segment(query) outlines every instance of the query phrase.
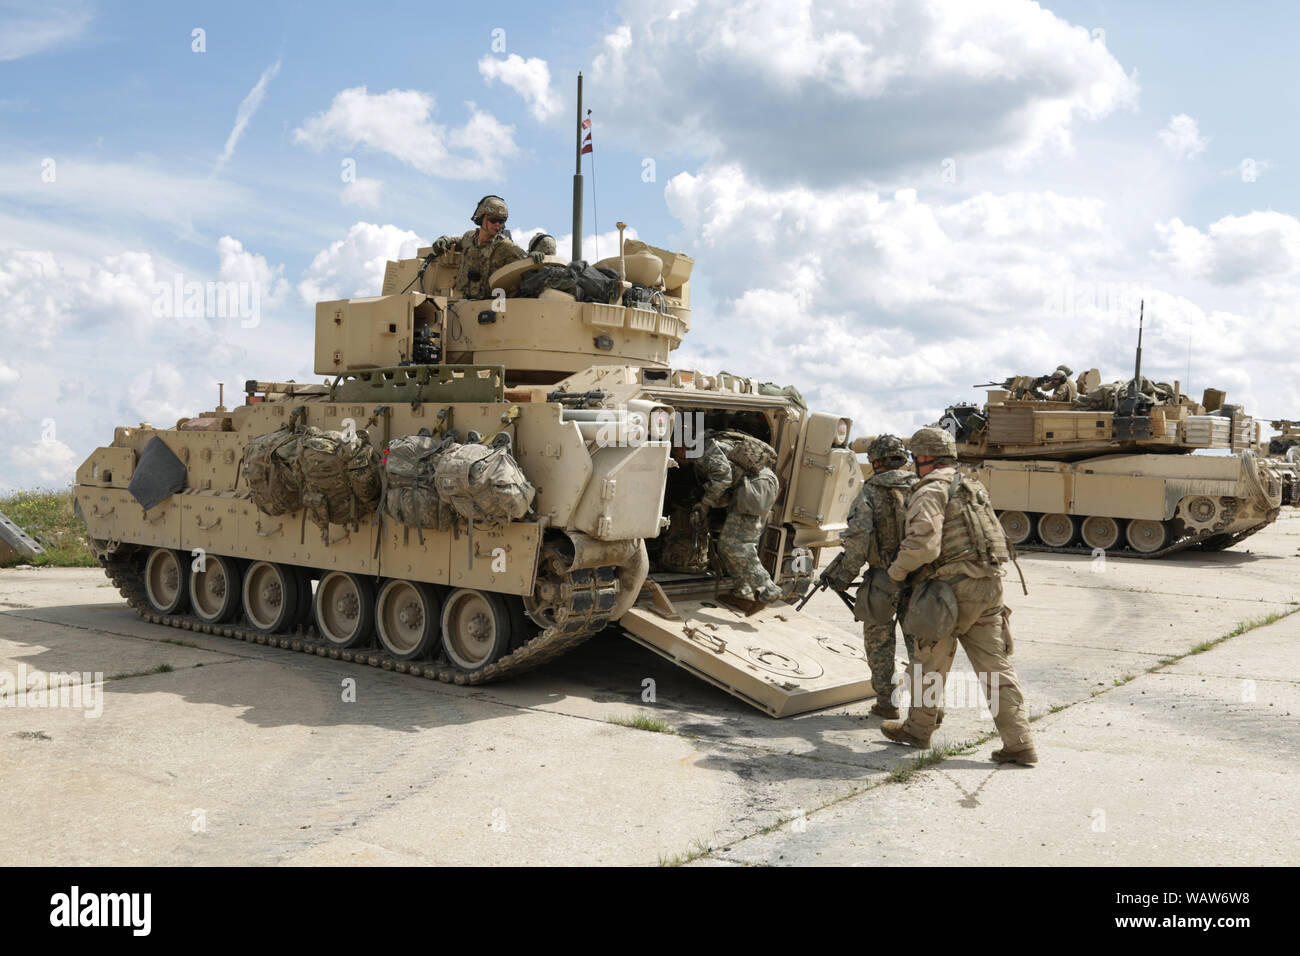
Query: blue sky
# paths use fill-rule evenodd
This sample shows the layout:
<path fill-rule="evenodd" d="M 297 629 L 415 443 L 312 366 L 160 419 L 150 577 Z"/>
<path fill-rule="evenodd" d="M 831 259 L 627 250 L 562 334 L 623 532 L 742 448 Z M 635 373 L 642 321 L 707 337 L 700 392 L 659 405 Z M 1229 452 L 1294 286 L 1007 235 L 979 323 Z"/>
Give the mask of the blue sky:
<path fill-rule="evenodd" d="M 588 165 L 584 233 L 609 235 L 620 218 L 645 238 L 695 255 L 694 330 L 674 359 L 681 368 L 724 369 L 797 385 L 821 407 L 854 415 L 857 432 L 913 429 L 954 401 L 979 399 L 970 382 L 1067 363 L 1118 378 L 1128 366 L 1136 299 L 1147 299 L 1146 359 L 1160 376 L 1221 387 L 1260 415 L 1300 415 L 1287 352 L 1300 322 L 1300 222 L 1296 218 L 1297 10 L 1286 4 L 1024 3 L 766 0 L 500 6 L 307 4 L 0 3 L 0 428 L 0 489 L 60 483 L 118 424 L 165 424 L 213 405 L 218 380 L 234 392 L 245 378 L 309 378 L 314 299 L 376 293 L 384 260 L 468 227 L 474 201 L 489 191 L 509 198 L 516 235 L 540 228 L 569 233 L 575 74 L 581 68 L 595 124 L 595 204 Z M 244 280 L 260 289 L 259 320 L 250 328 L 229 316 L 156 314 L 157 284 Z"/>

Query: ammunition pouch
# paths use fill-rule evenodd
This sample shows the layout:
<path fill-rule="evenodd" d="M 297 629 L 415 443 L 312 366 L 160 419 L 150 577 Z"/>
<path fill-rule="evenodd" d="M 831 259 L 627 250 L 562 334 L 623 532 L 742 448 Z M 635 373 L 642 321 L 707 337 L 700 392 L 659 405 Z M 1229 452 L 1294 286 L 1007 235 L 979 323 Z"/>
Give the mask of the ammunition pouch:
<path fill-rule="evenodd" d="M 903 624 L 905 633 L 913 635 L 918 647 L 931 645 L 952 635 L 958 619 L 959 609 L 954 591 L 948 582 L 940 579 L 931 579 L 922 582 L 915 587 Z"/>

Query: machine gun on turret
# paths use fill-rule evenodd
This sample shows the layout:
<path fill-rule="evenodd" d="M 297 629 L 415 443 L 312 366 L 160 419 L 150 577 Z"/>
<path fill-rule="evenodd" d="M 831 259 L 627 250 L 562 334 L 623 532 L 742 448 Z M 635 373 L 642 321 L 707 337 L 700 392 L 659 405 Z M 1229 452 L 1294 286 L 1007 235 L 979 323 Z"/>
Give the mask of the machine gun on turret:
<path fill-rule="evenodd" d="M 1022 399 L 1027 395 L 1052 383 L 1052 375 L 1046 375 L 1035 377 L 1023 375 L 1021 376 L 1011 376 L 1001 382 L 992 381 L 971 386 L 977 388 L 998 388 L 1010 392 L 1013 398 L 1018 400 Z"/>

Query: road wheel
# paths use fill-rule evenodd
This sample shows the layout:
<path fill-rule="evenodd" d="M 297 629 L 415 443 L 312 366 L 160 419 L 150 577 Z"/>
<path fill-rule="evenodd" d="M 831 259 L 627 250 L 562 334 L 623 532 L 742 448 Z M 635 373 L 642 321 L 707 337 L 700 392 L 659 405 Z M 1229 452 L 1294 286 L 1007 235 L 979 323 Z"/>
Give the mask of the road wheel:
<path fill-rule="evenodd" d="M 486 668 L 508 651 L 511 632 L 511 616 L 508 607 L 500 595 L 469 589 L 457 589 L 449 595 L 443 605 L 442 620 L 442 637 L 444 650 L 448 657 L 460 670 L 471 673 Z"/>
<path fill-rule="evenodd" d="M 386 582 L 380 590 L 376 603 L 377 633 L 382 646 L 398 660 L 414 660 L 426 657 L 437 642 L 440 624 L 441 602 L 433 586 L 422 582 L 412 582 L 394 579 Z"/>
<path fill-rule="evenodd" d="M 242 593 L 244 612 L 251 626 L 260 632 L 269 634 L 290 630 L 296 621 L 300 591 L 300 581 L 295 568 L 286 565 L 263 561 L 258 561 L 251 565 L 244 574 Z"/>
<path fill-rule="evenodd" d="M 1012 545 L 1018 546 L 1024 544 L 1029 540 L 1033 528 L 1033 524 L 1026 512 L 1018 511 L 1003 511 L 999 517 L 1006 536 Z"/>
<path fill-rule="evenodd" d="M 1044 514 L 1039 520 L 1037 526 L 1038 537 L 1042 543 L 1057 548 L 1064 548 L 1073 543 L 1077 533 L 1076 521 L 1070 516 L 1062 513 Z"/>
<path fill-rule="evenodd" d="M 1113 518 L 1102 516 L 1091 516 L 1084 520 L 1081 526 L 1081 536 L 1083 541 L 1089 548 L 1106 550 L 1112 548 L 1118 543 L 1120 536 L 1119 522 Z"/>
<path fill-rule="evenodd" d="M 1164 522 L 1146 519 L 1134 519 L 1129 522 L 1126 532 L 1127 541 L 1134 550 L 1144 554 L 1149 554 L 1160 550 L 1166 545 L 1168 537 L 1168 529 Z"/>
<path fill-rule="evenodd" d="M 239 562 L 233 558 L 203 553 L 200 559 L 201 570 L 191 572 L 189 580 L 189 590 L 191 605 L 196 616 L 206 623 L 215 624 L 228 622 L 235 617 L 241 602 L 241 578 Z"/>
<path fill-rule="evenodd" d="M 324 575 L 317 586 L 314 603 L 316 625 L 322 637 L 331 644 L 340 648 L 350 648 L 365 645 L 373 633 L 375 618 L 375 597 L 373 585 L 369 579 L 352 573 L 335 571 Z"/>
<path fill-rule="evenodd" d="M 189 604 L 188 583 L 189 557 L 181 552 L 160 548 L 152 550 L 146 562 L 144 575 L 146 598 L 151 608 L 158 613 L 168 615 L 182 613 Z"/>

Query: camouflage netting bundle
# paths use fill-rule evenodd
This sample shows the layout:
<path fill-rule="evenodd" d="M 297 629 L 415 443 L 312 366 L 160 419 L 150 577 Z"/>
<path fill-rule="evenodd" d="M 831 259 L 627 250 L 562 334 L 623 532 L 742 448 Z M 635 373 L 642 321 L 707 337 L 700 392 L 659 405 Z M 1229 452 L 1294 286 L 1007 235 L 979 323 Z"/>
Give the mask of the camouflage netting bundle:
<path fill-rule="evenodd" d="M 536 492 L 513 457 L 509 435 L 501 432 L 490 445 L 470 444 L 458 446 L 440 456 L 435 467 L 435 483 L 439 497 L 450 504 L 460 517 L 488 527 L 503 525 L 524 517 L 531 508 Z"/>
<path fill-rule="evenodd" d="M 598 269 L 579 259 L 564 266 L 544 266 L 526 273 L 521 280 L 516 297 L 537 298 L 543 290 L 553 289 L 574 295 L 577 301 L 586 302 L 609 303 L 616 293 L 621 292 L 621 283 L 616 272 L 605 268 Z"/>
<path fill-rule="evenodd" d="M 302 477 L 299 461 L 301 434 L 296 431 L 282 429 L 250 439 L 246 450 L 243 465 L 243 473 L 250 489 L 253 502 L 260 511 L 271 516 L 294 512 L 302 508 Z"/>
<path fill-rule="evenodd" d="M 1074 403 L 1075 407 L 1083 410 L 1106 411 L 1117 410 L 1121 402 L 1128 398 L 1132 383 L 1130 380 L 1102 384 L 1077 398 Z M 1140 385 L 1140 392 L 1154 404 L 1171 404 L 1174 399 L 1174 389 L 1170 383 L 1155 382 L 1143 376 Z"/>
<path fill-rule="evenodd" d="M 321 529 L 323 540 L 327 542 L 329 524 L 350 524 L 356 531 L 361 520 L 373 514 L 380 502 L 382 484 L 378 457 L 366 431 L 359 431 L 353 436 L 309 426 L 302 434 L 299 456 L 302 478 L 302 504 L 311 520 Z"/>
<path fill-rule="evenodd" d="M 384 467 L 387 483 L 385 506 L 386 513 L 407 528 L 450 530 L 455 521 L 455 513 L 450 504 L 439 496 L 435 482 L 435 470 L 440 454 L 461 446 L 452 438 L 439 439 L 423 435 L 412 435 L 392 440 L 389 445 Z"/>

